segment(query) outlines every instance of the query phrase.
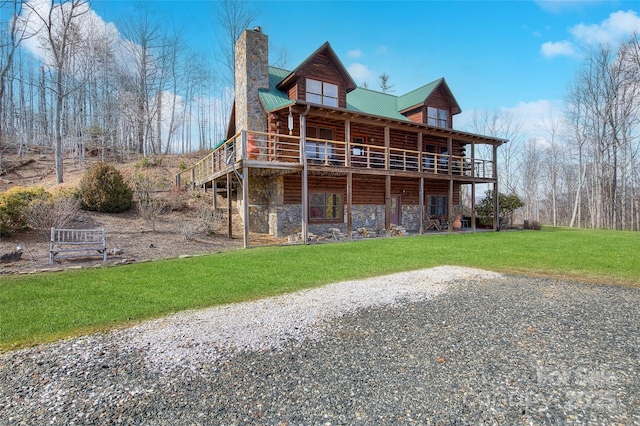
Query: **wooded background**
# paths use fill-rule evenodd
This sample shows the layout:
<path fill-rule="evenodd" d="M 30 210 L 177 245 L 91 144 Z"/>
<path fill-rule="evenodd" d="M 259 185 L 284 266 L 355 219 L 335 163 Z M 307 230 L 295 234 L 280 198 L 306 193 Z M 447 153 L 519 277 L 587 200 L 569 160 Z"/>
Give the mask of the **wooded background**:
<path fill-rule="evenodd" d="M 258 16 L 242 0 L 219 1 L 211 19 L 218 35 L 216 54 L 192 50 L 179 29 L 155 19 L 147 9 L 109 26 L 96 15 L 86 0 L 34 1 L 2 0 L 0 4 L 0 168 L 3 155 L 36 152 L 55 157 L 58 183 L 64 181 L 63 159 L 94 155 L 108 161 L 118 161 L 129 155 L 145 156 L 208 149 L 224 138 L 233 100 L 233 45 L 242 30 L 251 27 Z M 518 218 L 556 225 L 633 230 L 640 230 L 640 176 L 638 160 L 640 108 L 640 37 L 636 35 L 617 46 L 604 45 L 584 53 L 582 68 L 574 75 L 566 76 L 568 87 L 563 108 L 540 119 L 540 126 L 532 133 L 523 131 L 523 119 L 505 110 L 475 111 L 467 131 L 509 139 L 499 150 L 499 192 L 519 195 L 526 204 Z M 275 66 L 288 66 L 286 50 L 273 49 L 278 55 L 269 59 Z M 391 87 L 392 76 L 383 73 L 380 88 Z"/>

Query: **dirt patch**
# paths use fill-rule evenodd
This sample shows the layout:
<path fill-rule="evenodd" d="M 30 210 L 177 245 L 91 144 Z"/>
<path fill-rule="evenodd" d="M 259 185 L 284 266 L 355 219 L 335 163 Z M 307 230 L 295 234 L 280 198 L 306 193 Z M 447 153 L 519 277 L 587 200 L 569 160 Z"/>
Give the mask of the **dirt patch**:
<path fill-rule="evenodd" d="M 156 223 L 154 232 L 150 223 L 141 218 L 135 207 L 125 213 L 111 214 L 81 211 L 67 227 L 77 229 L 105 229 L 108 251 L 107 264 L 127 264 L 152 259 L 159 259 L 218 252 L 243 248 L 241 220 L 235 213 L 233 217 L 232 238 L 228 237 L 226 211 L 221 216 L 219 229 L 211 235 L 201 231 L 187 237 L 188 229 L 198 223 L 200 211 L 203 205 L 211 203 L 212 192 L 175 193 L 171 188 L 174 177 L 179 170 L 179 163 L 190 165 L 206 154 L 199 153 L 186 156 L 163 156 L 160 165 L 141 169 L 139 160 L 135 158 L 128 162 L 115 164 L 128 179 L 139 171 L 151 174 L 162 183 L 159 188 L 158 196 L 165 200 L 167 206 Z M 27 273 L 44 270 L 77 268 L 103 264 L 101 257 L 57 260 L 54 265 L 49 265 L 49 246 L 50 232 L 46 230 L 34 230 L 20 233 L 9 238 L 0 238 L 0 255 L 13 252 L 19 244 L 24 249 L 20 261 L 0 265 L 0 274 L 15 273 Z M 65 182 L 59 186 L 55 182 L 55 171 L 52 158 L 38 154 L 34 161 L 2 176 L 0 183 L 0 190 L 4 191 L 14 186 L 43 185 L 48 191 L 58 187 L 75 187 L 86 170 L 95 161 L 86 161 L 81 165 L 65 164 Z M 276 238 L 268 235 L 251 233 L 250 245 L 269 245 L 285 243 L 286 239 Z M 12 161 L 3 156 L 3 161 Z M 24 159 L 14 159 L 13 163 Z"/>

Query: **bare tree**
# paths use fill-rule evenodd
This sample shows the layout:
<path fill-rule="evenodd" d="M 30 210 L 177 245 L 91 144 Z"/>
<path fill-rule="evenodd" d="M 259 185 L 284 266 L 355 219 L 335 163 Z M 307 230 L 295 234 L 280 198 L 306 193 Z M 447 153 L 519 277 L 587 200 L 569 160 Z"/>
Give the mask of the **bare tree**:
<path fill-rule="evenodd" d="M 548 196 L 551 204 L 551 222 L 555 227 L 558 223 L 558 208 L 559 186 L 559 174 L 562 152 L 559 145 L 559 136 L 562 124 L 558 115 L 551 111 L 543 121 L 542 125 L 546 133 L 546 141 L 548 145 L 546 149 L 546 175 L 549 181 L 549 192 Z"/>
<path fill-rule="evenodd" d="M 160 24 L 153 20 L 148 10 L 142 9 L 137 17 L 127 20 L 122 27 L 122 31 L 127 40 L 124 44 L 127 55 L 124 73 L 125 85 L 135 100 L 135 113 L 133 123 L 135 130 L 135 152 L 139 154 L 146 154 L 146 150 L 149 148 L 148 139 L 152 124 L 150 108 L 150 101 L 152 94 L 158 90 L 157 79 L 160 74 L 156 57 L 153 52 L 161 48 L 162 37 Z"/>
<path fill-rule="evenodd" d="M 583 68 L 577 73 L 567 97 L 569 105 L 568 117 L 573 129 L 573 141 L 578 147 L 581 180 L 576 197 L 571 225 L 575 222 L 580 203 L 578 199 L 582 195 L 586 196 L 587 218 L 591 226 L 597 228 L 628 229 L 632 214 L 628 213 L 634 204 L 633 197 L 634 178 L 638 147 L 638 129 L 640 114 L 638 95 L 640 91 L 640 70 L 634 58 L 637 51 L 638 40 L 637 35 L 615 50 L 608 46 L 600 46 L 588 53 Z"/>
<path fill-rule="evenodd" d="M 379 76 L 379 82 L 380 90 L 384 93 L 389 93 L 394 92 L 394 88 L 393 90 L 394 85 L 391 85 L 389 81 L 390 80 L 390 76 L 385 72 Z"/>
<path fill-rule="evenodd" d="M 31 36 L 26 30 L 25 26 L 20 24 L 18 17 L 22 14 L 23 8 L 23 2 L 18 0 L 5 0 L 0 3 L 0 10 L 4 10 L 11 15 L 11 19 L 5 22 L 0 23 L 0 149 L 4 142 L 5 116 L 6 112 L 5 105 L 5 96 L 8 82 L 14 63 L 14 57 L 22 42 Z"/>
<path fill-rule="evenodd" d="M 509 142 L 501 146 L 498 151 L 499 159 L 498 163 L 500 168 L 499 179 L 499 185 L 504 193 L 515 194 L 518 186 L 517 180 L 520 166 L 519 162 L 521 150 L 522 141 L 524 134 L 522 130 L 522 121 L 517 115 L 510 111 L 506 110 L 494 109 L 496 110 L 485 110 L 478 112 L 474 111 L 472 117 L 471 126 L 473 132 L 501 138 L 509 140 Z M 488 151 L 482 151 L 482 146 L 477 155 L 489 158 L 492 153 Z"/>
<path fill-rule="evenodd" d="M 220 52 L 222 52 L 222 57 L 218 59 L 223 69 L 223 74 L 227 82 L 233 86 L 235 81 L 235 43 L 245 29 L 250 27 L 257 17 L 257 13 L 249 8 L 247 2 L 243 0 L 223 0 L 218 3 L 216 12 L 218 27 L 222 31 L 217 36 Z"/>
<path fill-rule="evenodd" d="M 269 62 L 272 66 L 280 68 L 287 68 L 289 59 L 288 54 L 288 50 L 284 47 L 278 47 L 274 46 L 270 41 L 269 43 Z"/>
<path fill-rule="evenodd" d="M 46 66 L 50 68 L 53 76 L 51 89 L 55 95 L 55 116 L 54 121 L 56 178 L 58 183 L 63 183 L 63 143 L 62 120 L 63 108 L 65 100 L 74 90 L 81 86 L 82 82 L 70 85 L 73 80 L 71 67 L 74 50 L 79 49 L 83 41 L 78 25 L 78 18 L 88 12 L 88 5 L 86 0 L 65 0 L 58 2 L 51 0 L 50 5 L 44 11 L 29 3 L 23 4 L 28 7 L 37 24 L 33 33 L 39 38 L 43 48 L 47 50 Z"/>
<path fill-rule="evenodd" d="M 522 190 L 524 194 L 524 200 L 525 218 L 540 221 L 539 213 L 540 209 L 538 205 L 540 198 L 539 194 L 540 184 L 540 179 L 542 168 L 542 155 L 536 139 L 531 139 L 525 144 L 521 160 L 522 168 Z"/>

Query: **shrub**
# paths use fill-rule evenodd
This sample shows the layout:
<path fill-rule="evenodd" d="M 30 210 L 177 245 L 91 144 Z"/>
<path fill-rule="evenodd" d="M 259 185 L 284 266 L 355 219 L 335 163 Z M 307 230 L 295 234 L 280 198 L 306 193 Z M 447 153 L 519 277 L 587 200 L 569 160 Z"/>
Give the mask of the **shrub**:
<path fill-rule="evenodd" d="M 541 230 L 541 224 L 537 221 L 533 221 L 531 222 L 530 223 L 530 229 L 533 230 Z"/>
<path fill-rule="evenodd" d="M 140 162 L 135 164 L 134 167 L 139 168 L 149 168 L 159 166 L 161 165 L 163 161 L 163 157 L 157 157 L 152 160 L 151 160 L 147 157 L 143 157 Z"/>
<path fill-rule="evenodd" d="M 151 195 L 156 192 L 159 184 L 149 176 L 142 173 L 136 173 L 133 181 L 134 189 L 138 202 L 138 209 L 141 216 L 145 221 L 149 222 L 153 231 L 155 231 L 155 224 L 160 215 L 165 207 L 165 203 L 160 199 Z"/>
<path fill-rule="evenodd" d="M 512 220 L 513 212 L 517 209 L 525 205 L 523 201 L 515 194 L 508 195 L 501 193 L 498 194 L 499 206 L 499 211 L 500 227 L 507 226 Z M 484 225 L 489 225 L 493 223 L 494 212 L 493 211 L 493 190 L 487 190 L 485 194 L 485 198 L 480 201 L 476 207 L 476 212 L 480 220 L 480 223 Z"/>
<path fill-rule="evenodd" d="M 182 237 L 186 241 L 193 240 L 200 230 L 199 224 L 186 220 L 179 222 L 176 226 L 177 231 Z"/>
<path fill-rule="evenodd" d="M 222 224 L 222 219 L 220 214 L 209 206 L 202 204 L 198 209 L 198 224 L 201 229 L 208 235 L 214 235 L 220 228 Z"/>
<path fill-rule="evenodd" d="M 0 195 L 0 236 L 10 236 L 17 232 L 29 228 L 25 214 L 28 206 L 32 201 L 40 199 L 46 199 L 51 195 L 41 187 L 20 187 L 19 186 L 10 189 Z"/>
<path fill-rule="evenodd" d="M 180 186 L 172 186 L 169 191 L 169 196 L 167 202 L 168 208 L 172 211 L 183 211 L 189 208 L 189 194 L 184 187 Z"/>
<path fill-rule="evenodd" d="M 81 179 L 79 191 L 81 196 L 82 208 L 86 210 L 110 213 L 118 213 L 126 211 L 131 208 L 133 197 L 133 191 L 120 173 L 114 166 L 101 162 L 93 165 L 85 174 Z"/>
<path fill-rule="evenodd" d="M 80 202 L 74 192 L 60 190 L 45 197 L 40 197 L 35 199 L 30 202 L 26 210 L 25 215 L 28 226 L 33 229 L 49 230 L 51 227 L 62 228 L 69 224 L 78 213 L 80 209 Z"/>

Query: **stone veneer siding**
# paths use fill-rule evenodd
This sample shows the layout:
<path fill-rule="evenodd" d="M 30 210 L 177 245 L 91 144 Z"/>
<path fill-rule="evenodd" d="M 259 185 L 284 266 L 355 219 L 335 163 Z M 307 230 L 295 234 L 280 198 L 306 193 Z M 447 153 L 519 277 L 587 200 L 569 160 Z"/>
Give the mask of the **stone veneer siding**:
<path fill-rule="evenodd" d="M 235 68 L 235 122 L 236 132 L 247 131 L 267 132 L 267 116 L 259 99 L 259 89 L 268 89 L 269 85 L 268 62 L 268 37 L 260 31 L 247 29 L 241 35 L 236 43 Z M 278 195 L 278 189 L 282 194 L 282 186 L 278 179 L 270 179 L 255 177 L 249 177 L 249 231 L 264 233 L 275 233 L 275 230 L 270 230 L 270 212 L 281 199 Z M 239 213 L 243 216 L 243 207 L 244 201 L 239 193 L 237 206 Z M 260 149 L 259 141 L 255 143 Z M 237 156 L 242 155 L 239 150 Z"/>
<path fill-rule="evenodd" d="M 249 197 L 249 228 L 251 232 L 266 233 L 281 236 L 282 234 L 278 232 L 278 215 L 282 208 L 284 190 L 282 177 L 276 177 L 272 178 L 251 176 L 249 179 L 250 188 Z M 244 202 L 239 194 L 238 210 L 241 215 L 243 211 L 242 207 Z"/>
<path fill-rule="evenodd" d="M 268 37 L 260 31 L 252 30 L 245 30 L 236 42 L 235 69 L 235 121 L 236 133 L 243 130 L 267 132 L 267 115 L 259 99 L 259 89 L 269 89 L 268 60 Z"/>
<path fill-rule="evenodd" d="M 368 230 L 375 231 L 379 236 L 385 233 L 385 205 L 352 205 L 352 222 L 353 230 L 360 228 L 365 228 Z M 302 206 L 298 204 L 285 204 L 273 214 L 272 221 L 272 229 L 277 226 L 278 231 L 277 236 L 282 237 L 296 234 L 301 232 Z M 418 205 L 402 205 L 402 225 L 407 229 L 413 231 L 417 231 L 419 227 Z M 327 232 L 328 229 L 335 228 L 340 230 L 341 232 L 346 233 L 346 206 L 345 208 L 345 220 L 341 223 L 309 223 L 309 230 L 311 233 L 321 235 Z"/>

